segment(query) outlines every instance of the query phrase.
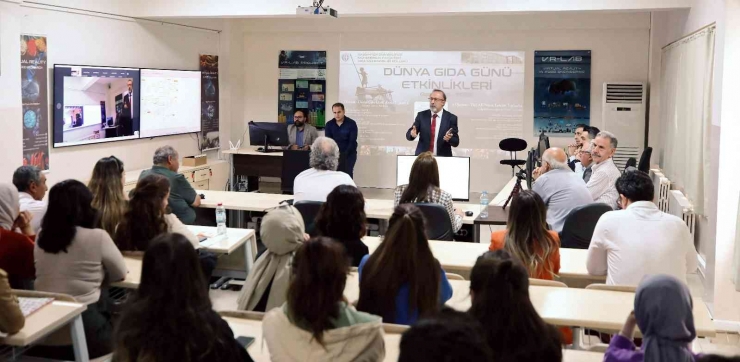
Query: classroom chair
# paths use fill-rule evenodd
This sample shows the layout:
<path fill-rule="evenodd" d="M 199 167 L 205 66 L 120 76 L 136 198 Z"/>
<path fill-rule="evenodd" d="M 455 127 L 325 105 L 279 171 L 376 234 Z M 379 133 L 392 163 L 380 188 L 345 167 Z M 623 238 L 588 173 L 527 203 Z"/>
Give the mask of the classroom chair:
<path fill-rule="evenodd" d="M 561 248 L 565 248 L 588 249 L 596 225 L 600 217 L 605 213 L 612 210 L 611 206 L 601 203 L 592 203 L 574 208 L 568 215 L 565 220 L 562 231 L 560 234 Z"/>
<path fill-rule="evenodd" d="M 414 203 L 414 205 L 418 207 L 424 216 L 426 223 L 425 222 L 427 238 L 430 240 L 440 240 L 453 241 L 454 233 L 450 217 L 445 207 L 439 204 L 431 203 Z"/>
<path fill-rule="evenodd" d="M 542 286 L 555 287 L 568 288 L 568 287 L 565 283 L 557 281 L 540 279 L 533 278 L 529 278 L 529 282 L 530 286 Z"/>

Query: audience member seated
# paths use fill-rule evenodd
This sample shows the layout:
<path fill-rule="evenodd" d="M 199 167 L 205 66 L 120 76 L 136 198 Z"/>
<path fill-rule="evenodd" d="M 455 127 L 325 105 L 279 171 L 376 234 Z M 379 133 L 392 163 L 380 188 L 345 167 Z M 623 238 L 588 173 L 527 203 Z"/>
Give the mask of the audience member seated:
<path fill-rule="evenodd" d="M 697 356 L 690 350 L 690 344 L 696 337 L 693 315 L 693 301 L 686 285 L 679 280 L 667 275 L 656 275 L 646 278 L 639 286 L 635 294 L 634 311 L 628 317 L 620 333 L 613 337 L 604 357 L 604 362 L 679 361 L 695 361 Z M 643 336 L 641 349 L 637 350 L 633 341 L 634 327 L 638 326 Z"/>
<path fill-rule="evenodd" d="M 19 195 L 16 187 L 11 184 L 0 183 L 0 269 L 7 271 L 11 287 L 18 289 L 30 289 L 30 282 L 35 278 L 34 258 L 33 254 L 35 234 L 31 225 L 32 215 L 27 212 L 19 212 Z"/>
<path fill-rule="evenodd" d="M 592 148 L 592 144 L 590 142 L 583 146 L 579 152 L 578 156 L 582 167 L 576 174 L 587 184 L 591 177 L 592 173 L 593 159 L 591 153 Z"/>
<path fill-rule="evenodd" d="M 286 293 L 288 288 L 290 275 L 290 263 L 293 258 L 295 251 L 308 238 L 304 231 L 304 221 L 298 210 L 291 206 L 285 205 L 272 210 L 263 217 L 260 229 L 261 242 L 266 246 L 266 251 L 259 257 L 250 271 L 245 282 L 238 300 L 238 309 L 251 311 L 264 312 L 283 305 L 286 300 Z"/>
<path fill-rule="evenodd" d="M 406 203 L 435 203 L 444 206 L 449 215 L 454 232 L 459 231 L 462 225 L 463 214 L 461 210 L 455 209 L 452 200 L 451 194 L 441 189 L 440 188 L 438 165 L 432 153 L 430 152 L 424 152 L 417 157 L 412 166 L 409 178 L 409 184 L 397 186 L 394 192 L 394 206 Z"/>
<path fill-rule="evenodd" d="M 240 346 L 228 324 L 213 310 L 207 290 L 206 280 L 200 270 L 197 254 L 189 241 L 180 234 L 162 234 L 154 239 L 144 255 L 141 274 L 141 284 L 126 303 L 115 331 L 115 351 L 113 360 L 123 362 L 148 361 L 186 361 L 199 362 L 222 361 L 227 362 L 252 361 L 246 350 Z"/>
<path fill-rule="evenodd" d="M 19 194 L 20 211 L 30 213 L 33 217 L 31 220 L 31 224 L 34 234 L 38 232 L 43 218 L 47 209 L 47 204 L 43 199 L 48 189 L 46 182 L 46 176 L 40 169 L 34 166 L 21 166 L 14 172 L 13 179 L 13 183 L 18 190 Z"/>
<path fill-rule="evenodd" d="M 8 279 L 8 275 L 0 268 L 0 333 L 15 334 L 24 327 L 25 319 L 18 303 L 17 297 L 13 295 Z"/>
<path fill-rule="evenodd" d="M 398 362 L 415 362 L 419 361 L 432 362 L 487 362 L 494 361 L 492 353 L 484 336 L 484 331 L 478 322 L 466 313 L 460 312 L 445 308 L 441 313 L 421 320 L 403 333 L 400 344 L 400 353 Z"/>
<path fill-rule="evenodd" d="M 494 252 L 487 252 L 478 258 L 471 272 L 470 281 L 470 294 L 472 306 L 468 312 L 483 325 L 488 343 L 492 350 L 496 361 L 519 361 L 560 362 L 562 358 L 561 341 L 560 333 L 553 327 L 545 323 L 536 311 L 529 298 L 529 282 L 527 270 L 521 263 L 504 250 L 499 250 Z"/>
<path fill-rule="evenodd" d="M 568 145 L 567 150 L 568 161 L 568 165 L 573 169 L 572 163 L 576 161 L 578 153 L 583 146 L 582 142 L 582 138 L 581 136 L 585 131 L 588 127 L 588 126 L 584 124 L 577 124 L 575 129 L 574 136 L 574 142 Z"/>
<path fill-rule="evenodd" d="M 383 240 L 373 254 L 363 257 L 359 267 L 360 283 L 360 292 L 357 309 L 372 314 L 382 316 L 384 323 L 412 325 L 420 318 L 430 317 L 438 312 L 447 300 L 452 297 L 452 288 L 438 260 L 434 258 L 425 233 L 424 216 L 418 208 L 411 204 L 403 204 L 396 207 L 391 218 L 391 225 Z"/>
<path fill-rule="evenodd" d="M 289 145 L 288 148 L 292 150 L 309 150 L 314 142 L 319 136 L 317 129 L 312 125 L 307 123 L 308 121 L 308 115 L 306 110 L 302 109 L 297 109 L 294 114 L 294 123 L 288 126 Z"/>
<path fill-rule="evenodd" d="M 382 361 L 385 355 L 385 346 L 381 321 L 380 317 L 357 311 L 345 302 L 343 295 L 350 264 L 341 245 L 325 237 L 319 237 L 308 241 L 299 248 L 292 263 L 292 274 L 287 295 L 287 301 L 282 307 L 268 311 L 262 322 L 263 334 L 273 361 Z"/>
<path fill-rule="evenodd" d="M 590 145 L 592 140 L 595 138 L 600 131 L 597 127 L 589 126 L 585 126 L 580 134 L 576 136 L 580 138 L 580 143 L 578 147 L 575 151 L 570 153 L 571 149 L 569 145 L 569 157 L 568 164 L 571 169 L 577 173 L 581 174 L 586 166 L 581 161 L 579 155 L 580 155 L 580 151 L 584 150 L 585 147 Z"/>
<path fill-rule="evenodd" d="M 75 180 L 65 180 L 52 187 L 49 196 L 48 214 L 54 217 L 44 218 L 34 252 L 36 271 L 35 290 L 71 295 L 79 302 L 87 305 L 87 310 L 81 314 L 90 358 L 99 357 L 112 352 L 112 335 L 113 327 L 105 298 L 101 298 L 101 289 L 104 279 L 115 282 L 125 279 L 127 271 L 123 257 L 106 231 L 101 229 L 94 229 L 98 212 L 91 207 L 92 195 L 85 185 Z M 37 356 L 58 359 L 74 359 L 74 355 L 71 347 L 49 347 L 51 355 L 43 354 Z"/>
<path fill-rule="evenodd" d="M 594 163 L 591 168 L 592 172 L 587 185 L 594 201 L 604 203 L 613 208 L 617 207 L 618 194 L 614 185 L 616 180 L 621 176 L 621 173 L 614 163 L 612 156 L 616 151 L 618 143 L 617 138 L 611 133 L 603 130 L 592 142 L 591 149 L 591 153 Z"/>
<path fill-rule="evenodd" d="M 540 169 L 541 174 L 533 185 L 532 190 L 539 195 L 547 206 L 547 222 L 556 233 L 561 232 L 566 218 L 574 208 L 593 202 L 591 195 L 582 179 L 567 167 L 565 152 L 559 148 L 550 148 L 544 152 Z"/>
<path fill-rule="evenodd" d="M 339 185 L 356 185 L 349 175 L 343 172 L 336 171 L 339 163 L 339 159 L 340 155 L 338 146 L 334 140 L 324 137 L 318 137 L 314 142 L 310 152 L 309 163 L 311 168 L 300 173 L 294 180 L 294 202 L 303 201 L 318 201 L 323 202 L 327 200 L 327 195 Z"/>
<path fill-rule="evenodd" d="M 697 265 L 697 254 L 690 231 L 682 219 L 660 211 L 653 202 L 654 188 L 652 181 L 648 175 L 640 171 L 626 172 L 617 180 L 616 185 L 619 195 L 619 202 L 623 210 L 605 213 L 597 222 L 588 252 L 587 268 L 590 275 L 607 275 L 607 285 L 638 285 L 645 275 L 660 274 L 668 274 L 686 283 L 686 274 L 695 272 Z"/>
<path fill-rule="evenodd" d="M 369 254 L 369 248 L 360 240 L 366 235 L 366 218 L 364 209 L 365 205 L 363 195 L 356 187 L 348 185 L 339 185 L 328 196 L 325 204 L 323 204 L 316 218 L 316 225 L 319 235 L 335 239 L 343 245 L 350 260 L 352 266 L 358 266 L 365 255 Z"/>
<path fill-rule="evenodd" d="M 492 232 L 489 250 L 505 249 L 526 267 L 531 278 L 551 280 L 559 273 L 560 265 L 560 256 L 559 252 L 560 242 L 557 232 L 547 229 L 546 218 L 546 206 L 538 194 L 530 190 L 524 190 L 514 197 L 509 211 L 506 230 L 500 230 Z"/>
<path fill-rule="evenodd" d="M 127 201 L 123 190 L 123 186 L 125 182 L 124 167 L 124 163 L 114 156 L 101 158 L 95 165 L 88 187 L 93 195 L 92 206 L 100 213 L 99 227 L 107 231 L 110 236 L 114 238 L 116 228 L 123 218 L 127 208 Z"/>
<path fill-rule="evenodd" d="M 179 159 L 179 155 L 175 149 L 170 146 L 164 146 L 157 149 L 153 157 L 153 167 L 149 170 L 145 170 L 140 174 L 139 179 L 140 180 L 149 175 L 154 174 L 161 175 L 167 178 L 171 189 L 169 197 L 169 204 L 172 212 L 183 223 L 187 225 L 191 225 L 195 223 L 196 215 L 194 208 L 200 206 L 201 201 L 200 197 L 186 179 L 184 175 L 177 173 L 180 166 Z"/>

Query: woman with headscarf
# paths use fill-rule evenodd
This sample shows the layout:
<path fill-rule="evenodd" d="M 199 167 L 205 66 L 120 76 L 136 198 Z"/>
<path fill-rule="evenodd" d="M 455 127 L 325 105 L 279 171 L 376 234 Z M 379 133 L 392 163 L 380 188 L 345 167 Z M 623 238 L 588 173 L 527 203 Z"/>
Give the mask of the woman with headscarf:
<path fill-rule="evenodd" d="M 308 238 L 304 231 L 304 223 L 302 217 L 296 208 L 289 206 L 281 206 L 267 213 L 262 220 L 260 231 L 261 239 L 267 249 L 254 265 L 248 276 L 238 300 L 238 310 L 265 312 L 285 304 L 291 270 L 291 263 L 295 250 Z"/>
<path fill-rule="evenodd" d="M 690 344 L 696 337 L 692 310 L 693 304 L 691 296 L 687 286 L 674 277 L 666 275 L 657 275 L 648 277 L 639 285 L 635 296 L 634 307 L 634 312 L 629 315 L 621 332 L 613 337 L 604 357 L 604 362 L 639 362 L 643 361 L 654 362 L 694 362 L 697 356 L 690 350 Z M 640 329 L 643 335 L 642 349 L 637 351 L 632 339 L 636 324 Z"/>
<path fill-rule="evenodd" d="M 26 212 L 20 213 L 19 195 L 16 187 L 12 184 L 2 183 L 0 187 L 0 268 L 7 272 L 12 288 L 21 288 L 25 281 L 31 280 L 35 277 L 34 256 L 34 233 L 31 223 L 31 215 Z M 20 233 L 15 230 L 20 230 Z"/>

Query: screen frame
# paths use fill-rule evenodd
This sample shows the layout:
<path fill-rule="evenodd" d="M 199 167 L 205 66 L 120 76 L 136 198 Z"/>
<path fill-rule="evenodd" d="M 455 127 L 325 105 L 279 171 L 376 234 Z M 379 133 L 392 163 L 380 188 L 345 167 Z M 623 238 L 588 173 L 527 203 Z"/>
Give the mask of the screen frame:
<path fill-rule="evenodd" d="M 455 198 L 453 194 L 452 201 L 463 201 L 465 202 L 470 200 L 470 191 L 471 193 L 470 187 L 471 177 L 470 175 L 471 171 L 470 164 L 471 156 L 434 156 L 436 160 L 436 158 L 442 158 L 440 157 L 448 158 L 452 158 L 467 159 L 468 163 L 468 171 L 467 194 L 467 198 Z M 396 184 L 398 183 L 399 171 L 399 166 L 398 168 L 399 162 L 399 157 L 410 157 L 417 158 L 419 155 L 396 155 Z M 401 185 L 396 185 L 397 187 Z"/>
<path fill-rule="evenodd" d="M 194 134 L 198 135 L 198 134 L 202 133 L 202 94 L 199 103 L 201 109 L 199 113 L 199 130 L 190 132 L 170 133 L 162 135 L 150 136 L 141 136 L 141 113 L 139 117 L 140 127 L 139 134 L 140 132 L 140 139 L 153 139 L 162 137 L 166 137 L 180 135 Z M 141 85 L 142 71 L 147 70 L 177 71 L 188 72 L 196 72 L 201 73 L 200 81 L 201 92 L 203 87 L 202 82 L 202 71 L 200 70 L 174 69 L 156 68 L 139 68 L 140 87 L 139 92 L 139 104 L 141 108 L 141 95 L 143 87 Z M 220 101 L 219 106 L 220 108 Z"/>

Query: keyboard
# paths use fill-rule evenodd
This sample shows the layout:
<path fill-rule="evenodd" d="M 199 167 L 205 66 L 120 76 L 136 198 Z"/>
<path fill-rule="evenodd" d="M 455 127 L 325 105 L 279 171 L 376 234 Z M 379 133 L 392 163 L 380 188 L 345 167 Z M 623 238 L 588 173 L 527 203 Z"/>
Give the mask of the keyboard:
<path fill-rule="evenodd" d="M 53 302 L 54 298 L 35 298 L 19 297 L 18 299 L 20 307 L 24 317 L 27 317 L 40 309 L 44 306 Z"/>

